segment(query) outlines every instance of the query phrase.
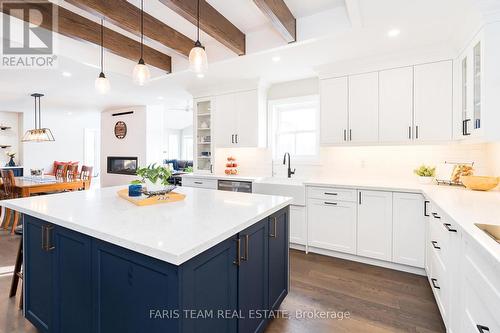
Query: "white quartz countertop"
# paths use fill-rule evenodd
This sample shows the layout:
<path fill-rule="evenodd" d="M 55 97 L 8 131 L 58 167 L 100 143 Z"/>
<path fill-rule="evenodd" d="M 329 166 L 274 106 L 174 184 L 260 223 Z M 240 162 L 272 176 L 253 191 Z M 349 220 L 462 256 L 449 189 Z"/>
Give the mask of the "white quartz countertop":
<path fill-rule="evenodd" d="M 421 185 L 416 181 L 400 180 L 380 177 L 376 179 L 370 178 L 355 177 L 351 178 L 314 178 L 303 182 L 307 186 L 331 186 L 344 188 L 371 189 L 375 190 L 420 193 L 427 185 Z"/>
<path fill-rule="evenodd" d="M 125 186 L 99 189 L 17 199 L 2 201 L 2 205 L 15 210 L 122 247 L 177 265 L 181 264 L 279 210 L 290 204 L 292 199 L 287 197 L 231 192 L 185 187 L 177 188 L 176 192 L 186 194 L 186 199 L 180 202 L 168 203 L 139 207 L 117 196 L 117 191 Z"/>
<path fill-rule="evenodd" d="M 475 225 L 476 223 L 483 224 L 500 225 L 500 191 L 494 191 L 485 192 L 479 191 L 473 191 L 463 188 L 440 186 L 435 185 L 433 186 L 425 186 L 422 191 L 426 198 L 441 209 L 449 218 L 459 225 L 462 231 L 466 233 L 492 256 L 495 258 L 500 269 L 500 244 L 498 243 Z"/>
<path fill-rule="evenodd" d="M 223 180 L 244 181 L 253 182 L 258 180 L 262 178 L 263 177 L 245 176 L 237 175 L 215 174 L 193 173 L 189 173 L 191 174 L 186 174 L 182 175 L 182 178 L 187 178 L 208 179 Z"/>

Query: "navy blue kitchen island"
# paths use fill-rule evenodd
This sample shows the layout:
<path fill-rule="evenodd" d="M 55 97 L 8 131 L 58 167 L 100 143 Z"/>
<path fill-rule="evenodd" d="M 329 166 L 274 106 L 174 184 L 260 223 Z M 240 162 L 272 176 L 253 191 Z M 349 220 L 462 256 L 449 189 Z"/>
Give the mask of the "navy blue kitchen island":
<path fill-rule="evenodd" d="M 42 332 L 59 333 L 162 332 L 240 332 L 262 332 L 273 316 L 271 311 L 276 310 L 288 293 L 289 283 L 289 209 L 284 200 L 273 212 L 184 262 L 178 265 L 155 258 L 85 233 L 24 213 L 24 264 L 25 316 Z"/>

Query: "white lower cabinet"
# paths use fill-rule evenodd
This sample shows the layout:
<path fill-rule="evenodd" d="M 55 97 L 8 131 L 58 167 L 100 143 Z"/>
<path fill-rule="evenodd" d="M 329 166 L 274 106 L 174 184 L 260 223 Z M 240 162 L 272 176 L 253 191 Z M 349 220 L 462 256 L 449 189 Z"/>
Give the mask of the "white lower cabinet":
<path fill-rule="evenodd" d="M 352 254 L 363 257 L 419 268 L 424 268 L 424 251 L 425 235 L 424 203 L 422 194 L 384 191 L 358 190 L 351 188 L 343 188 L 308 186 L 307 191 L 307 208 L 308 240 L 307 245 L 316 248 Z"/>
<path fill-rule="evenodd" d="M 422 194 L 406 193 L 393 193 L 393 231 L 392 235 L 393 239 L 392 257 L 394 262 L 416 267 L 424 268 L 425 225 L 424 214 L 424 203 Z"/>
<path fill-rule="evenodd" d="M 290 207 L 290 243 L 301 245 L 306 245 L 307 241 L 306 207 L 302 206 L 298 206 L 292 205 Z"/>
<path fill-rule="evenodd" d="M 346 202 L 329 200 L 315 199 L 308 199 L 308 210 L 309 246 L 352 254 L 356 254 L 356 202 Z"/>
<path fill-rule="evenodd" d="M 391 261 L 392 257 L 392 192 L 374 191 L 367 191 L 363 190 L 358 192 L 359 199 L 358 206 L 357 255 L 388 261 Z"/>
<path fill-rule="evenodd" d="M 461 302 L 461 310 L 457 316 L 457 320 L 461 319 L 461 332 L 465 333 L 469 332 L 488 333 L 500 332 L 500 269 L 498 264 L 493 257 L 487 255 L 484 249 L 479 248 L 469 236 L 464 236 L 463 247 L 462 274 L 460 274 L 462 281 L 461 291 L 463 295 Z"/>

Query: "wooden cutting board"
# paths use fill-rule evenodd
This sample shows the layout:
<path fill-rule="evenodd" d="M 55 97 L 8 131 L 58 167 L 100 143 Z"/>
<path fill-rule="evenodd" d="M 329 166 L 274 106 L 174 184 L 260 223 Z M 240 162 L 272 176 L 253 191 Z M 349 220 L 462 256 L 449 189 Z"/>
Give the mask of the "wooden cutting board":
<path fill-rule="evenodd" d="M 145 206 L 157 204 L 181 201 L 185 199 L 186 195 L 174 192 L 171 192 L 165 195 L 154 196 L 152 197 L 148 197 L 144 195 L 140 197 L 130 197 L 128 194 L 128 189 L 123 189 L 117 192 L 118 196 L 138 206 Z"/>

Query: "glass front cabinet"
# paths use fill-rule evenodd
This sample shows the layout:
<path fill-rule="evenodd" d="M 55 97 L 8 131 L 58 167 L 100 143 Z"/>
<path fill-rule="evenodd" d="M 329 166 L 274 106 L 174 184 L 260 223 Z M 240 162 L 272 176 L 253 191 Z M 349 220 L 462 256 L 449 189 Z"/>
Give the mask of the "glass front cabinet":
<path fill-rule="evenodd" d="M 481 32 L 469 45 L 458 59 L 459 73 L 458 79 L 459 81 L 459 91 L 458 107 L 460 112 L 461 130 L 460 136 L 464 139 L 470 137 L 477 137 L 481 135 L 483 126 L 482 121 L 483 95 L 483 88 L 484 82 L 483 73 L 484 43 L 482 39 L 483 35 Z"/>
<path fill-rule="evenodd" d="M 194 108 L 193 112 L 194 120 L 193 122 L 194 126 L 194 148 L 193 152 L 194 158 L 194 172 L 213 173 L 214 155 L 212 129 L 212 124 L 214 108 L 214 101 L 209 97 L 205 98 L 198 98 L 194 100 Z"/>

